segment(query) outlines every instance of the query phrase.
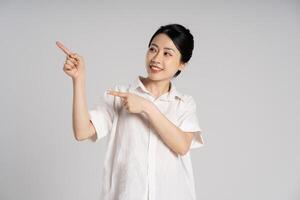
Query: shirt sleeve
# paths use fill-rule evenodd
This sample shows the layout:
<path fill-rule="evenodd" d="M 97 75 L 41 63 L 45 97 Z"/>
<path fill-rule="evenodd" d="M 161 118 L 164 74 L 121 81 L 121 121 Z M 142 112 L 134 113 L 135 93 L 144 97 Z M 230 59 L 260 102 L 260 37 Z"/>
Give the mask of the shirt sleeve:
<path fill-rule="evenodd" d="M 112 128 L 113 120 L 116 114 L 115 103 L 115 96 L 107 94 L 106 90 L 103 95 L 103 99 L 100 100 L 93 108 L 88 111 L 90 116 L 90 120 L 94 126 L 96 130 L 97 140 L 101 139 L 109 134 Z M 114 88 L 116 91 L 116 86 Z"/>
<path fill-rule="evenodd" d="M 185 103 L 185 111 L 180 120 L 180 124 L 179 127 L 182 131 L 187 132 L 193 132 L 194 136 L 190 148 L 191 149 L 197 148 L 202 146 L 205 145 L 201 143 L 201 141 L 203 142 L 202 134 L 202 130 L 199 124 L 199 122 L 197 114 L 196 104 L 194 99 L 192 96 L 188 96 Z"/>

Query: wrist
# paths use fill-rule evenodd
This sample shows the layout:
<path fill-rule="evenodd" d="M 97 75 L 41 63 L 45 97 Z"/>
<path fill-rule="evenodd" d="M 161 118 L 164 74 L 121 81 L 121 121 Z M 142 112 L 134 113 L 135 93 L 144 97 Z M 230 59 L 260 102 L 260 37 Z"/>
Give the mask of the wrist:
<path fill-rule="evenodd" d="M 73 81 L 73 83 L 78 83 L 85 82 L 85 77 L 84 76 L 80 76 L 72 79 Z"/>
<path fill-rule="evenodd" d="M 155 106 L 153 102 L 147 100 L 143 106 L 143 111 L 145 114 L 150 115 L 150 114 L 153 110 L 154 108 L 155 110 Z"/>

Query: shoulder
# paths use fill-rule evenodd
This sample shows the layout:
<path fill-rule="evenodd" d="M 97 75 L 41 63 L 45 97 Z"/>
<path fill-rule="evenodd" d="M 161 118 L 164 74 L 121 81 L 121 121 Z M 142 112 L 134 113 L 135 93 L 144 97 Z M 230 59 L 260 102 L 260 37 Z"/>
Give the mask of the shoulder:
<path fill-rule="evenodd" d="M 184 109 L 191 110 L 195 110 L 197 105 L 197 104 L 194 97 L 192 95 L 188 94 L 183 94 L 181 95 L 182 101 L 182 107 L 183 105 Z"/>

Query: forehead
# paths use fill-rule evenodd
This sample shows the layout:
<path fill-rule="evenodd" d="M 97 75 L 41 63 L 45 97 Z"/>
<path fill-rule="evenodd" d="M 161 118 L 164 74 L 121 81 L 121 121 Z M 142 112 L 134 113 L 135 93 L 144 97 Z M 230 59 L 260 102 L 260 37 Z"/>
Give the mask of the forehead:
<path fill-rule="evenodd" d="M 166 34 L 161 33 L 157 35 L 156 35 L 151 42 L 152 45 L 153 43 L 157 45 L 161 48 L 165 48 L 165 47 L 174 49 L 176 51 L 177 49 L 173 42 Z"/>

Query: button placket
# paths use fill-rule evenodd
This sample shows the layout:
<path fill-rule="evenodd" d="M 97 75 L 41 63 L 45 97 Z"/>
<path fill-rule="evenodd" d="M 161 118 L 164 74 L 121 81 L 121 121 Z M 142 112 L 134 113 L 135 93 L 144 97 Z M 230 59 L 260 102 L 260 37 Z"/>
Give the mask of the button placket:
<path fill-rule="evenodd" d="M 155 134 L 152 130 L 150 124 L 150 120 L 148 123 L 149 132 L 149 136 L 148 155 L 148 199 L 150 200 L 154 200 L 155 196 L 155 169 L 156 165 L 155 160 L 155 153 L 157 140 L 156 139 Z M 149 100 L 152 101 L 155 105 L 157 100 L 156 101 L 151 95 Z"/>

